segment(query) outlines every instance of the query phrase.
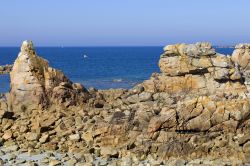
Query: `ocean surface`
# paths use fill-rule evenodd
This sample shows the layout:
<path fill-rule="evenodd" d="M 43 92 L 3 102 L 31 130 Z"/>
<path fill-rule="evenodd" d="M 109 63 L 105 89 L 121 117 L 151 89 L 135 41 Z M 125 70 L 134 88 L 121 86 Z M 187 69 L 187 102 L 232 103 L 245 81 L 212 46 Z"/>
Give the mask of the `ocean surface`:
<path fill-rule="evenodd" d="M 50 66 L 63 71 L 70 80 L 81 83 L 86 87 L 94 87 L 98 89 L 121 88 L 130 88 L 139 83 L 149 78 L 153 72 L 159 72 L 158 63 L 160 56 L 163 52 L 163 47 L 63 47 L 37 47 L 36 51 L 38 55 L 43 57 L 49 61 Z M 16 47 L 0 47 L 0 65 L 12 64 L 18 55 L 20 48 Z M 0 93 L 9 92 L 9 81 L 10 83 L 9 75 L 0 75 Z M 216 48 L 217 52 L 231 55 L 233 51 L 233 48 Z"/>

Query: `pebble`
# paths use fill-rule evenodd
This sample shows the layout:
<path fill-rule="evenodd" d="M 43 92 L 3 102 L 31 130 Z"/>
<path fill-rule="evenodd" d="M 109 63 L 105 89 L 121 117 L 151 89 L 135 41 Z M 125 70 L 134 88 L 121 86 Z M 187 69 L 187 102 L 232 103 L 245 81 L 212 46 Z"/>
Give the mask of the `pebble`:
<path fill-rule="evenodd" d="M 6 147 L 1 150 L 6 153 L 13 152 L 17 151 L 19 147 L 16 145 L 13 145 Z"/>
<path fill-rule="evenodd" d="M 79 141 L 80 137 L 80 135 L 78 134 L 72 134 L 74 135 L 70 135 L 69 138 L 70 140 L 75 141 Z"/>
<path fill-rule="evenodd" d="M 66 165 L 68 166 L 74 166 L 77 162 L 77 160 L 73 158 L 71 159 L 66 162 Z"/>
<path fill-rule="evenodd" d="M 60 164 L 61 162 L 57 160 L 53 159 L 51 161 L 50 159 L 49 166 L 56 166 Z"/>
<path fill-rule="evenodd" d="M 39 139 L 39 142 L 44 143 L 48 140 L 49 136 L 48 134 L 44 135 Z"/>
<path fill-rule="evenodd" d="M 18 157 L 14 154 L 10 154 L 8 158 L 8 160 L 13 160 L 17 158 Z"/>

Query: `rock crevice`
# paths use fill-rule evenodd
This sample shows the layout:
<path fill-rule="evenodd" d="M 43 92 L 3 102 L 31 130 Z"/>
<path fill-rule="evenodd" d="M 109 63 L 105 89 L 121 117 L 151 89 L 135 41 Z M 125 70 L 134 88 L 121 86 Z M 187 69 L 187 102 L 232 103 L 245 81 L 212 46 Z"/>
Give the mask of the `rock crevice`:
<path fill-rule="evenodd" d="M 81 84 L 73 83 L 61 72 L 48 66 L 48 62 L 36 54 L 32 42 L 25 41 L 15 62 L 11 74 L 11 92 L 0 100 L 0 134 L 4 145 L 12 144 L 10 150 L 19 148 L 24 151 L 29 149 L 38 150 L 49 150 L 82 154 L 87 162 L 93 162 L 95 156 L 105 158 L 112 164 L 121 165 L 124 159 L 127 164 L 128 160 L 138 165 L 142 162 L 148 162 L 153 165 L 171 165 L 171 159 L 175 158 L 185 163 L 191 163 L 198 160 L 202 163 L 209 159 L 209 165 L 225 165 L 233 163 L 238 166 L 249 162 L 250 142 L 250 101 L 249 96 L 250 62 L 250 44 L 238 44 L 232 56 L 223 55 L 215 52 L 210 43 L 180 44 L 166 46 L 158 64 L 162 73 L 153 73 L 150 79 L 128 90 L 122 89 L 99 90 L 92 88 L 86 90 Z M 7 104 L 11 102 L 11 109 Z"/>

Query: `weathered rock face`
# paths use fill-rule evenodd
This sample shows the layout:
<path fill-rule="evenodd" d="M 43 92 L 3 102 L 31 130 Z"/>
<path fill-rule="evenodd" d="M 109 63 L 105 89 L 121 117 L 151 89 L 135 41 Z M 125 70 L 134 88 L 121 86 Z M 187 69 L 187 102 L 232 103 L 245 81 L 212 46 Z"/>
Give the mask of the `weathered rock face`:
<path fill-rule="evenodd" d="M 237 65 L 235 60 L 233 61 L 231 57 L 216 53 L 209 43 L 198 43 L 196 44 L 191 44 L 187 45 L 185 44 L 169 45 L 164 48 L 164 53 L 161 57 L 159 64 L 162 74 L 153 75 L 152 79 L 148 80 L 144 84 L 146 91 L 156 92 L 163 91 L 174 94 L 181 95 L 186 94 L 207 95 L 215 94 L 215 93 L 223 95 L 223 93 L 231 93 L 232 91 L 236 94 L 240 95 L 244 95 L 247 91 L 246 87 L 243 83 L 244 81 L 244 77 L 242 77 L 242 72 L 241 68 L 242 64 Z"/>
<path fill-rule="evenodd" d="M 232 55 L 232 61 L 238 65 L 241 72 L 244 76 L 245 82 L 247 84 L 249 84 L 250 80 L 250 63 L 249 65 L 250 59 L 250 44 L 240 44 L 236 45 L 235 49 Z"/>
<path fill-rule="evenodd" d="M 248 98 L 249 90 L 247 82 L 248 76 L 245 74 L 249 71 L 247 67 L 250 56 L 249 51 L 249 45 L 237 45 L 232 57 L 223 55 L 216 53 L 209 43 L 198 43 L 189 45 L 183 44 L 171 45 L 164 47 L 164 53 L 161 57 L 159 64 L 162 73 L 152 75 L 151 79 L 146 81 L 142 84 L 145 90 L 152 93 L 159 93 L 163 92 L 167 93 L 176 100 L 176 105 L 169 105 L 172 109 L 169 110 L 175 109 L 175 120 L 177 123 L 173 126 L 164 126 L 165 121 L 158 125 L 173 131 L 173 130 L 184 131 L 224 131 L 235 132 L 240 126 L 244 126 L 249 116 L 250 108 L 250 101 Z M 153 120 L 151 126 L 155 126 Z M 157 126 L 157 130 L 161 129 Z"/>
<path fill-rule="evenodd" d="M 10 74 L 11 84 L 10 96 L 11 106 L 12 110 L 23 110 L 30 109 L 28 110 L 43 108 L 54 102 L 50 96 L 57 96 L 57 99 L 61 98 L 61 102 L 65 102 L 68 98 L 70 100 L 73 95 L 75 99 L 76 94 L 79 93 L 78 90 L 79 89 L 75 90 L 70 80 L 60 71 L 49 67 L 48 62 L 44 59 L 38 56 L 35 51 L 33 45 L 32 41 L 24 41 L 21 48 L 21 51 L 18 56 L 14 63 L 13 68 Z M 79 90 L 83 92 L 83 87 Z M 58 90 L 54 90 L 56 87 Z M 61 83 L 64 82 L 64 84 Z"/>
<path fill-rule="evenodd" d="M 115 165 L 125 165 L 132 162 L 139 166 L 140 161 L 147 161 L 152 165 L 178 165 L 187 163 L 191 165 L 201 164 L 214 165 L 226 165 L 230 164 L 241 165 L 249 162 L 250 142 L 250 106 L 248 76 L 248 63 L 244 63 L 250 58 L 249 45 L 237 45 L 232 57 L 227 56 L 216 53 L 209 43 L 200 43 L 188 45 L 181 44 L 166 46 L 159 63 L 162 73 L 154 73 L 151 78 L 129 90 L 120 89 L 98 90 L 91 88 L 87 93 L 83 86 L 77 83 L 73 84 L 60 72 L 49 67 L 47 62 L 36 55 L 31 42 L 25 42 L 21 51 L 14 65 L 11 75 L 11 98 L 7 95 L 0 98 L 0 136 L 6 146 L 11 145 L 6 151 L 20 149 L 24 152 L 28 149 L 57 150 L 76 154 L 83 153 L 85 161 L 92 163 L 94 156 L 117 159 Z M 24 107 L 28 109 L 36 109 L 39 105 L 41 110 L 30 112 L 23 111 L 21 115 L 9 109 L 6 100 L 11 99 L 13 108 L 18 109 Z M 172 163 L 170 159 L 174 157 L 181 158 Z M 47 104 L 52 107 L 43 109 Z M 61 104 L 65 107 L 57 107 Z M 206 157 L 212 160 L 206 161 Z"/>
<path fill-rule="evenodd" d="M 164 53 L 161 57 L 160 61 L 159 62 L 159 66 L 162 72 L 168 75 L 173 76 L 179 76 L 187 74 L 192 74 L 199 73 L 213 66 L 211 58 L 212 57 L 216 54 L 214 49 L 212 49 L 211 45 L 208 43 L 198 43 L 196 44 L 187 45 L 185 44 L 169 45 L 164 48 Z M 224 64 L 222 59 L 222 61 L 221 65 L 227 67 L 228 62 Z"/>

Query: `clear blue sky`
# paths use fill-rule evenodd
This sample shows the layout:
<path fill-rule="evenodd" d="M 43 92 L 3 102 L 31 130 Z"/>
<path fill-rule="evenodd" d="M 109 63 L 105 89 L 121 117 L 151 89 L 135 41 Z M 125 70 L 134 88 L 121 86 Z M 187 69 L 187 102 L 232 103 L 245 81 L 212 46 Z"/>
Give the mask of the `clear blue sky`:
<path fill-rule="evenodd" d="M 181 42 L 190 43 L 198 41 L 209 41 L 215 44 L 233 44 L 241 42 L 250 42 L 250 0 L 150 0 L 39 0 L 4 0 L 0 2 L 0 46 L 19 46 L 22 40 L 29 39 L 33 40 L 36 46 L 58 46 L 62 45 L 67 46 L 138 46 L 157 45 L 162 46 L 166 44 Z"/>

